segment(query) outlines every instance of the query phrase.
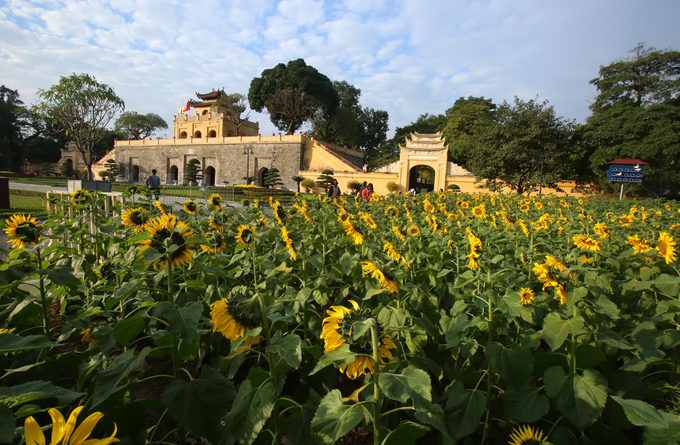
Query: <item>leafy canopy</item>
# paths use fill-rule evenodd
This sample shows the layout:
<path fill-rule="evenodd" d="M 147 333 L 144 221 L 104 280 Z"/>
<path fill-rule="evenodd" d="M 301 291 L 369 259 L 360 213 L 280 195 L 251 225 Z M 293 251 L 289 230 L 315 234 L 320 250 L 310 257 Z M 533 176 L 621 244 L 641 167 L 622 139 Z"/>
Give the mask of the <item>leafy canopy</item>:
<path fill-rule="evenodd" d="M 298 59 L 285 64 L 281 63 L 273 68 L 264 70 L 260 77 L 254 78 L 251 83 L 248 96 L 251 108 L 258 112 L 267 111 L 273 124 L 287 134 L 292 134 L 319 112 L 330 116 L 334 114 L 339 102 L 338 95 L 328 77 L 320 73 L 313 67 L 307 65 L 303 59 Z"/>
<path fill-rule="evenodd" d="M 446 121 L 443 131 L 445 137 L 448 144 L 452 161 L 461 166 L 466 167 L 470 157 L 475 150 L 476 138 L 476 130 L 493 121 L 496 108 L 491 99 L 469 96 L 467 99 L 462 97 L 456 100 L 453 106 L 446 111 Z"/>
<path fill-rule="evenodd" d="M 156 113 L 150 113 L 142 115 L 134 111 L 127 111 L 122 113 L 116 121 L 114 126 L 115 130 L 121 132 L 128 138 L 138 140 L 144 139 L 152 135 L 156 130 L 167 129 L 168 125 L 166 121 Z"/>
<path fill-rule="evenodd" d="M 226 119 L 234 124 L 236 128 L 236 133 L 239 134 L 239 129 L 248 119 L 250 112 L 249 112 L 242 116 L 242 114 L 247 110 L 247 95 L 236 93 L 229 94 L 223 93 L 211 107 L 211 109 L 224 114 Z"/>

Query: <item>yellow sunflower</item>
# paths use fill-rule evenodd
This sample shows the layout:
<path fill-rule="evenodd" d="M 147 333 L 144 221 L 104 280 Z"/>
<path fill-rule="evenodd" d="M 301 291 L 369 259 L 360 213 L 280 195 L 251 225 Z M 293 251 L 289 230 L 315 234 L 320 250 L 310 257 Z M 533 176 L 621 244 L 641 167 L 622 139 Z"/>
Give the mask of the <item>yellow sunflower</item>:
<path fill-rule="evenodd" d="M 527 204 L 523 204 L 520 206 L 520 210 L 526 214 L 527 214 L 529 209 L 529 205 Z"/>
<path fill-rule="evenodd" d="M 390 218 L 394 218 L 398 217 L 399 213 L 399 211 L 397 207 L 390 205 L 385 208 L 385 215 Z"/>
<path fill-rule="evenodd" d="M 424 203 L 423 207 L 426 212 L 430 213 L 434 213 L 435 209 L 435 207 L 427 200 L 425 200 Z"/>
<path fill-rule="evenodd" d="M 14 332 L 16 328 L 6 329 L 8 328 L 0 328 L 0 334 L 5 334 L 12 333 Z"/>
<path fill-rule="evenodd" d="M 94 445 L 106 445 L 121 441 L 115 437 L 118 428 L 114 422 L 114 431 L 110 437 L 98 440 L 94 439 L 87 440 L 98 422 L 104 415 L 100 412 L 96 412 L 88 416 L 76 429 L 77 417 L 84 407 L 80 406 L 72 411 L 67 421 L 65 421 L 63 416 L 57 409 L 51 408 L 48 411 L 52 419 L 52 431 L 50 445 L 54 444 L 71 445 L 89 444 Z M 24 429 L 26 445 L 43 445 L 47 442 L 45 436 L 40 426 L 31 415 L 25 419 Z"/>
<path fill-rule="evenodd" d="M 218 332 L 231 341 L 244 337 L 247 331 L 261 326 L 262 319 L 259 310 L 259 304 L 255 296 L 249 299 L 244 295 L 238 294 L 228 298 L 223 298 L 211 304 L 210 322 L 213 326 L 213 332 Z M 245 337 L 244 342 L 250 346 L 258 343 L 263 338 L 259 335 L 255 337 Z"/>
<path fill-rule="evenodd" d="M 217 253 L 221 251 L 226 247 L 226 243 L 220 232 L 215 231 L 211 233 L 206 236 L 205 243 L 200 244 L 201 249 L 205 252 L 211 254 Z"/>
<path fill-rule="evenodd" d="M 671 235 L 667 232 L 661 232 L 659 237 L 658 244 L 656 249 L 661 256 L 665 258 L 666 264 L 669 264 L 676 261 L 677 257 L 676 246 L 676 242 Z"/>
<path fill-rule="evenodd" d="M 473 214 L 478 218 L 486 218 L 487 216 L 486 208 L 484 203 L 481 204 L 473 208 Z"/>
<path fill-rule="evenodd" d="M 608 229 L 607 224 L 605 223 L 598 223 L 594 225 L 594 230 L 596 234 L 603 238 L 608 238 L 612 236 Z"/>
<path fill-rule="evenodd" d="M 619 217 L 619 222 L 622 226 L 627 227 L 631 226 L 633 221 L 631 217 L 628 215 L 623 215 Z"/>
<path fill-rule="evenodd" d="M 364 237 L 361 231 L 354 226 L 348 219 L 342 223 L 345 231 L 352 239 L 355 245 L 362 245 L 364 241 Z"/>
<path fill-rule="evenodd" d="M 399 227 L 395 226 L 392 226 L 392 230 L 402 242 L 404 242 L 406 238 L 406 236 L 400 231 Z"/>
<path fill-rule="evenodd" d="M 537 276 L 539 280 L 543 285 L 544 291 L 547 287 L 551 287 L 555 288 L 556 295 L 559 299 L 561 305 L 566 304 L 566 294 L 565 287 L 566 281 L 559 275 L 562 271 L 566 270 L 566 266 L 554 257 L 547 254 L 544 264 L 534 263 L 533 273 Z"/>
<path fill-rule="evenodd" d="M 281 227 L 282 238 L 284 242 L 285 242 L 290 255 L 290 259 L 294 261 L 297 257 L 297 252 L 294 245 L 293 241 L 290 237 L 287 228 L 284 226 Z"/>
<path fill-rule="evenodd" d="M 255 235 L 253 229 L 248 225 L 241 225 L 237 228 L 238 232 L 235 238 L 240 244 L 247 248 L 251 247 L 255 240 Z"/>
<path fill-rule="evenodd" d="M 420 228 L 417 226 L 413 225 L 409 227 L 408 226 L 407 233 L 408 235 L 413 236 L 418 236 L 420 233 Z"/>
<path fill-rule="evenodd" d="M 470 244 L 470 253 L 466 256 L 469 260 L 468 267 L 473 270 L 478 270 L 479 266 L 477 259 L 482 255 L 478 252 L 483 248 L 481 240 L 477 237 L 470 231 L 468 231 L 468 240 Z"/>
<path fill-rule="evenodd" d="M 274 211 L 273 215 L 274 215 L 279 224 L 284 225 L 287 218 L 287 215 L 285 211 L 282 207 L 278 200 L 272 206 L 272 207 Z"/>
<path fill-rule="evenodd" d="M 351 364 L 340 366 L 340 371 L 344 373 L 352 380 L 366 374 L 367 370 L 374 373 L 372 353 L 371 334 L 369 330 L 358 338 L 354 339 L 354 322 L 363 321 L 373 317 L 367 309 L 361 310 L 355 301 L 351 300 L 352 310 L 342 306 L 332 306 L 326 311 L 329 316 L 323 319 L 321 339 L 325 342 L 324 353 L 328 353 L 348 344 L 352 352 L 359 354 Z M 381 328 L 379 334 L 380 341 L 379 352 L 379 359 L 381 366 L 393 358 L 390 349 L 397 349 L 389 335 L 383 333 Z"/>
<path fill-rule="evenodd" d="M 198 209 L 198 205 L 195 201 L 191 200 L 188 200 L 183 203 L 183 208 L 187 213 L 192 214 L 192 215 L 196 213 Z"/>
<path fill-rule="evenodd" d="M 371 216 L 367 213 L 361 212 L 360 215 L 360 219 L 364 221 L 366 225 L 372 229 L 376 229 L 377 228 L 377 224 L 376 223 Z"/>
<path fill-rule="evenodd" d="M 96 339 L 92 334 L 90 329 L 85 329 L 80 333 L 81 337 L 81 343 L 85 343 L 89 345 L 89 344 L 96 343 Z"/>
<path fill-rule="evenodd" d="M 71 193 L 71 194 L 70 198 L 72 203 L 75 204 L 84 204 L 89 201 L 92 197 L 92 193 L 82 189 L 78 189 Z"/>
<path fill-rule="evenodd" d="M 389 241 L 386 241 L 383 250 L 387 251 L 388 255 L 392 260 L 397 262 L 401 261 L 404 262 L 406 261 L 403 255 L 401 255 Z"/>
<path fill-rule="evenodd" d="M 208 200 L 208 204 L 211 205 L 216 209 L 221 207 L 222 203 L 222 199 L 220 195 L 216 193 L 212 193 L 214 194 L 211 194 Z"/>
<path fill-rule="evenodd" d="M 544 439 L 543 435 L 543 431 L 537 429 L 533 429 L 527 425 L 523 426 L 525 427 L 520 427 L 513 430 L 513 434 L 509 435 L 511 440 L 507 443 L 510 445 L 536 445 L 545 443 L 547 440 L 547 435 Z"/>
<path fill-rule="evenodd" d="M 147 209 L 141 208 L 136 208 L 130 209 L 124 212 L 122 216 L 122 221 L 125 226 L 132 228 L 136 232 L 141 232 L 145 230 L 145 226 L 149 219 L 150 218 Z"/>
<path fill-rule="evenodd" d="M 43 229 L 42 225 L 33 217 L 31 215 L 15 214 L 5 221 L 6 227 L 4 231 L 9 238 L 13 248 L 17 248 L 25 250 L 25 244 L 35 245 L 40 240 Z"/>
<path fill-rule="evenodd" d="M 585 250 L 599 251 L 601 242 L 585 235 L 576 235 L 572 238 L 576 247 Z"/>
<path fill-rule="evenodd" d="M 542 203 L 537 201 L 534 205 L 537 210 L 541 210 L 543 208 L 543 204 Z"/>
<path fill-rule="evenodd" d="M 523 232 L 528 239 L 530 236 L 530 232 L 527 225 L 526 224 L 523 220 L 519 219 L 517 222 L 520 226 Z"/>
<path fill-rule="evenodd" d="M 652 250 L 652 248 L 647 241 L 642 239 L 637 235 L 632 236 L 628 236 L 628 241 L 627 239 L 626 244 L 631 245 L 633 249 L 635 254 L 642 254 Z"/>
<path fill-rule="evenodd" d="M 232 222 L 232 219 L 220 208 L 213 213 L 211 218 L 209 222 L 210 227 L 216 230 L 221 230 L 228 224 Z"/>
<path fill-rule="evenodd" d="M 388 289 L 392 293 L 396 293 L 398 290 L 397 284 L 394 280 L 390 280 L 386 275 L 379 267 L 374 264 L 370 262 L 362 262 L 363 265 L 362 268 L 365 274 L 370 276 L 373 278 L 378 280 L 380 284 L 383 289 Z"/>
<path fill-rule="evenodd" d="M 193 234 L 189 228 L 175 217 L 171 215 L 162 215 L 147 222 L 145 228 L 151 235 L 150 239 L 141 241 L 142 247 L 139 249 L 140 253 L 148 249 L 153 248 L 164 256 L 152 262 L 154 268 L 162 268 L 168 266 L 168 261 L 170 261 L 170 267 L 187 265 L 193 262 L 193 251 L 194 245 L 188 243 L 188 240 Z M 178 246 L 175 250 L 170 253 L 170 258 L 166 255 L 169 245 Z"/>
<path fill-rule="evenodd" d="M 535 297 L 533 290 L 525 288 L 522 288 L 518 293 L 520 296 L 522 305 L 526 305 L 531 303 L 534 301 Z"/>

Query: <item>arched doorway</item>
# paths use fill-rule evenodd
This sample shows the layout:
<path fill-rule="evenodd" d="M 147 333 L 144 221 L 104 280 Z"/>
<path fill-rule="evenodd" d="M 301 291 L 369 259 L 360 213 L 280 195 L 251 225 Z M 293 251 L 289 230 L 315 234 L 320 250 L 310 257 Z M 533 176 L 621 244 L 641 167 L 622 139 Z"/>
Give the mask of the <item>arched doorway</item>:
<path fill-rule="evenodd" d="M 208 114 L 208 110 L 203 110 L 201 114 L 204 115 Z"/>
<path fill-rule="evenodd" d="M 264 167 L 258 171 L 256 178 L 255 186 L 256 185 L 264 186 L 264 181 L 269 169 Z"/>
<path fill-rule="evenodd" d="M 63 166 L 64 165 L 63 169 L 66 176 L 70 176 L 73 175 L 73 161 L 72 159 L 68 159 L 64 162 Z"/>
<path fill-rule="evenodd" d="M 177 183 L 178 181 L 178 167 L 174 165 L 170 167 L 169 174 L 169 182 L 172 183 Z"/>
<path fill-rule="evenodd" d="M 208 137 L 213 138 L 217 136 L 216 132 L 215 130 L 211 130 Z"/>
<path fill-rule="evenodd" d="M 204 176 L 203 184 L 206 186 L 214 186 L 215 184 L 215 170 L 216 169 L 211 166 L 210 166 L 206 168 Z"/>
<path fill-rule="evenodd" d="M 131 171 L 131 181 L 134 182 L 138 182 L 139 180 L 139 166 L 137 165 L 133 165 Z"/>
<path fill-rule="evenodd" d="M 202 137 L 202 133 L 200 131 L 196 131 L 194 135 L 194 138 L 200 138 Z"/>
<path fill-rule="evenodd" d="M 186 131 L 182 131 L 180 134 L 179 138 L 182 139 L 184 139 L 188 137 L 187 133 Z"/>
<path fill-rule="evenodd" d="M 416 192 L 425 191 L 430 192 L 434 190 L 435 178 L 435 171 L 431 167 L 423 165 L 418 165 L 411 168 L 409 175 L 409 179 L 408 190 L 415 189 Z"/>

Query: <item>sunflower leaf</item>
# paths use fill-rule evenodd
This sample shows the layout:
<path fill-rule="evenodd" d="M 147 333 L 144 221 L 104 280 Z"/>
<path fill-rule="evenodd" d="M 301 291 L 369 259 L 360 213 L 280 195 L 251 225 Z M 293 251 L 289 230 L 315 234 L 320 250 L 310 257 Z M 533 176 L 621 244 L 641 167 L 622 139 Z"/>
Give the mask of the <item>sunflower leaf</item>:
<path fill-rule="evenodd" d="M 24 351 L 35 349 L 46 348 L 56 346 L 56 343 L 49 340 L 43 335 L 37 335 L 21 336 L 9 333 L 4 334 L 0 334 L 0 353 L 6 353 Z"/>
<path fill-rule="evenodd" d="M 356 355 L 349 350 L 349 345 L 343 345 L 343 346 L 335 350 L 325 354 L 321 357 L 312 371 L 309 375 L 312 375 L 324 368 L 332 364 L 338 367 L 352 363 L 355 359 Z"/>
<path fill-rule="evenodd" d="M 378 380 L 380 389 L 384 392 L 385 396 L 404 403 L 411 399 L 416 409 L 422 411 L 429 411 L 431 408 L 431 384 L 429 375 L 423 370 L 411 367 L 406 367 L 401 374 L 396 374 L 385 372 L 381 372 Z"/>
<path fill-rule="evenodd" d="M 363 417 L 363 410 L 362 405 L 352 404 L 343 404 L 341 392 L 337 389 L 328 393 L 322 400 L 311 423 L 312 434 L 316 439 L 318 443 L 329 444 L 334 444 L 339 439 L 345 435 L 359 424 Z"/>
<path fill-rule="evenodd" d="M 508 419 L 514 419 L 528 423 L 535 422 L 547 414 L 550 408 L 550 404 L 546 396 L 540 393 L 540 388 L 535 388 L 527 386 L 519 390 L 517 390 L 510 386 L 503 395 L 504 417 Z"/>
<path fill-rule="evenodd" d="M 127 377 L 140 362 L 142 362 L 151 351 L 151 347 L 146 347 L 135 356 L 135 350 L 129 349 L 118 356 L 114 360 L 107 368 L 97 374 L 95 381 L 95 388 L 91 408 L 95 407 L 106 400 L 111 394 L 120 389 L 118 386 L 123 379 Z"/>
<path fill-rule="evenodd" d="M 598 371 L 591 369 L 584 370 L 582 374 L 573 373 L 567 374 L 561 366 L 555 366 L 548 369 L 544 375 L 546 393 L 554 402 L 560 412 L 577 428 L 582 431 L 596 421 L 600 416 L 607 401 L 608 392 L 607 381 Z"/>
<path fill-rule="evenodd" d="M 357 340 L 364 336 L 370 328 L 373 323 L 371 318 L 365 320 L 355 321 L 352 326 L 353 336 L 353 340 Z"/>
<path fill-rule="evenodd" d="M 299 336 L 295 334 L 290 334 L 283 337 L 278 331 L 272 339 L 272 345 L 267 347 L 267 351 L 271 352 L 278 355 L 290 366 L 295 369 L 299 367 L 302 359 L 301 346 L 302 341 Z"/>
<path fill-rule="evenodd" d="M 159 260 L 164 257 L 164 254 L 160 253 L 160 252 L 153 248 L 147 248 L 149 249 L 145 249 L 142 253 L 147 264 L 151 264 Z"/>
<path fill-rule="evenodd" d="M 189 302 L 183 307 L 177 308 L 167 301 L 156 305 L 155 312 L 169 321 L 168 329 L 190 344 L 197 332 L 199 320 L 202 314 L 203 308 L 203 304 L 198 302 Z"/>
<path fill-rule="evenodd" d="M 228 433 L 240 444 L 250 445 L 257 437 L 265 423 L 269 418 L 276 402 L 276 395 L 274 386 L 271 380 L 266 380 L 259 385 L 255 384 L 251 381 L 251 375 L 241 385 L 235 399 L 231 409 L 225 418 L 225 426 L 221 429 L 228 429 Z M 252 368 L 256 370 L 259 368 Z"/>

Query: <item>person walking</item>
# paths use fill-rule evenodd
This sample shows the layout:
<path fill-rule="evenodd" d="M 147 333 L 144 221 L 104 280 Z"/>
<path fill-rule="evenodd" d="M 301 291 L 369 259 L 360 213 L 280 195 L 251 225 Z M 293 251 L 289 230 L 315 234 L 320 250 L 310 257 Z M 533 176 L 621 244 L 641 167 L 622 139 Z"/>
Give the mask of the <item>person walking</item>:
<path fill-rule="evenodd" d="M 160 177 L 156 175 L 157 171 L 156 169 L 152 169 L 152 174 L 147 177 L 145 182 L 147 187 L 151 192 L 156 199 L 158 199 L 160 195 Z"/>
<path fill-rule="evenodd" d="M 364 181 L 359 190 L 358 193 L 360 196 L 364 196 L 362 194 L 364 189 L 366 189 L 367 185 L 367 183 L 368 182 Z"/>
<path fill-rule="evenodd" d="M 332 199 L 337 198 L 341 195 L 341 191 L 338 185 L 338 181 L 337 180 L 333 180 L 332 184 L 330 185 L 327 194 L 328 192 L 328 197 Z"/>
<path fill-rule="evenodd" d="M 364 201 L 365 202 L 369 202 L 374 192 L 373 189 L 373 184 L 369 183 L 366 188 L 362 191 L 362 197 Z"/>

